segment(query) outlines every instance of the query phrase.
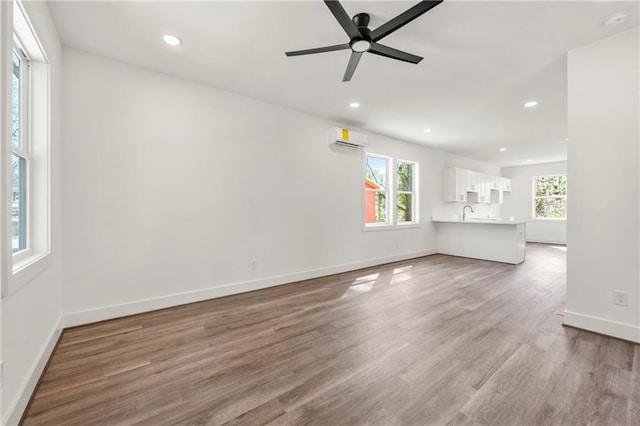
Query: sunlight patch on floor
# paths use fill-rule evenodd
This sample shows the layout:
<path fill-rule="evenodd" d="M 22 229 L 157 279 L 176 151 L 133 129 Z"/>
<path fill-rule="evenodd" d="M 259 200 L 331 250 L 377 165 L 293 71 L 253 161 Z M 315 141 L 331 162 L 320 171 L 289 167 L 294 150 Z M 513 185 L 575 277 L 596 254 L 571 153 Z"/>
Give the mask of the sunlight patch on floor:
<path fill-rule="evenodd" d="M 380 274 L 378 273 L 374 273 L 366 276 L 358 277 L 345 292 L 341 297 L 341 299 L 355 295 L 366 293 L 371 291 L 377 280 Z"/>
<path fill-rule="evenodd" d="M 411 272 L 412 270 L 412 265 L 408 265 L 408 266 L 396 268 L 394 269 L 393 274 L 400 274 L 406 272 Z"/>
<path fill-rule="evenodd" d="M 409 280 L 413 277 L 412 276 L 410 272 L 409 273 L 405 273 L 396 275 L 393 276 L 390 282 L 390 285 L 393 285 L 401 283 Z"/>
<path fill-rule="evenodd" d="M 355 285 L 356 284 L 369 281 L 373 281 L 377 280 L 380 274 L 379 273 L 375 273 L 365 276 L 359 277 L 355 280 L 353 284 Z"/>
<path fill-rule="evenodd" d="M 390 285 L 394 285 L 410 280 L 412 277 L 412 264 L 407 266 L 398 268 L 395 268 L 393 272 L 393 276 L 390 282 Z"/>
<path fill-rule="evenodd" d="M 376 281 L 371 281 L 364 283 L 351 285 L 347 290 L 341 297 L 341 299 L 352 296 L 365 293 L 371 291 Z"/>

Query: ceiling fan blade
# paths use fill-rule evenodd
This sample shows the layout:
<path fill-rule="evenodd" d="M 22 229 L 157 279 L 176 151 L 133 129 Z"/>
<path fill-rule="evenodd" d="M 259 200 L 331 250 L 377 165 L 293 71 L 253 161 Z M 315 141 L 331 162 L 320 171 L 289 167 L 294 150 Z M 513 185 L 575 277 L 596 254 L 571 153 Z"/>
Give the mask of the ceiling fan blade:
<path fill-rule="evenodd" d="M 296 56 L 303 55 L 320 53 L 334 51 L 350 49 L 349 43 L 344 43 L 346 44 L 335 45 L 317 48 L 303 50 L 295 51 L 285 52 L 286 56 Z"/>
<path fill-rule="evenodd" d="M 430 1 L 428 0 L 424 0 L 419 3 L 372 31 L 371 31 L 370 36 L 372 41 L 377 41 L 395 31 L 428 11 L 442 2 L 443 0 Z"/>
<path fill-rule="evenodd" d="M 348 63 L 347 68 L 343 77 L 343 82 L 347 82 L 350 81 L 358 64 L 363 52 L 352 52 Z"/>
<path fill-rule="evenodd" d="M 424 58 L 412 54 L 389 47 L 378 43 L 373 42 L 368 52 L 376 54 L 382 56 L 398 60 L 416 64 L 420 62 Z"/>
<path fill-rule="evenodd" d="M 358 38 L 363 38 L 360 32 L 355 25 L 340 3 L 336 0 L 324 0 L 325 3 L 344 30 L 351 39 Z"/>

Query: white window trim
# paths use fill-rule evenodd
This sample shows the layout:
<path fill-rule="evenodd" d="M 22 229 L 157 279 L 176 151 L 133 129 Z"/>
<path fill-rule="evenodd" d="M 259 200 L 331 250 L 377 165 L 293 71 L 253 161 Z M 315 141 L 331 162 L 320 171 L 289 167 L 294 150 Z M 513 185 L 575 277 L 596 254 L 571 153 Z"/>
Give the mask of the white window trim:
<path fill-rule="evenodd" d="M 20 145 L 17 149 L 11 142 L 11 151 L 26 160 L 26 198 L 24 201 L 26 204 L 26 248 L 14 253 L 12 249 L 13 264 L 22 262 L 30 257 L 33 253 L 31 239 L 32 228 L 31 223 L 32 218 L 31 209 L 33 200 L 31 187 L 31 138 L 30 134 L 31 126 L 30 108 L 31 100 L 31 87 L 30 58 L 26 53 L 18 36 L 14 32 L 14 48 L 21 60 L 20 79 Z"/>
<path fill-rule="evenodd" d="M 50 118 L 51 80 L 49 63 L 45 51 L 23 6 L 19 0 L 8 2 L 6 9 L 10 11 L 2 18 L 10 23 L 9 28 L 0 35 L 2 39 L 2 63 L 11 58 L 15 37 L 28 57 L 30 70 L 27 85 L 28 90 L 27 129 L 30 159 L 27 172 L 28 186 L 27 216 L 28 226 L 28 249 L 12 254 L 11 231 L 11 205 L 10 201 L 11 187 L 10 161 L 12 148 L 11 139 L 6 137 L 11 131 L 6 125 L 9 119 L 2 125 L 3 153 L 2 182 L 3 202 L 2 206 L 3 236 L 8 236 L 3 251 L 5 255 L 2 261 L 2 284 L 1 288 L 3 297 L 14 293 L 40 273 L 47 269 L 50 263 L 51 244 L 50 225 L 51 212 L 50 197 Z M 11 96 L 11 81 L 3 82 L 3 109 L 12 104 L 5 96 Z"/>
<path fill-rule="evenodd" d="M 567 195 L 561 196 L 536 196 L 536 183 L 538 178 L 555 177 L 564 176 L 565 178 L 568 174 L 559 173 L 557 174 L 549 174 L 533 176 L 532 181 L 531 204 L 531 213 L 532 221 L 547 222 L 566 222 L 566 216 L 568 215 L 567 204 Z M 536 198 L 563 198 L 565 201 L 565 218 L 545 218 L 536 216 Z"/>
<path fill-rule="evenodd" d="M 418 185 L 419 179 L 419 162 L 410 160 L 397 159 L 388 155 L 379 154 L 372 152 L 363 151 L 361 178 L 361 216 L 362 232 L 418 228 L 421 226 L 419 218 L 419 189 Z M 387 214 L 388 222 L 368 224 L 366 222 L 366 193 L 375 191 L 368 191 L 365 187 L 367 160 L 368 156 L 386 159 L 388 168 L 387 173 Z M 414 216 L 415 220 L 411 222 L 397 222 L 397 198 L 398 191 L 396 190 L 397 172 L 397 163 L 409 163 L 414 165 L 413 178 L 414 212 Z"/>
<path fill-rule="evenodd" d="M 398 164 L 412 164 L 412 191 L 396 191 L 394 202 L 395 223 L 398 227 L 419 226 L 419 198 L 418 193 L 419 189 L 418 186 L 419 178 L 418 180 L 419 172 L 419 163 L 415 161 L 400 159 L 395 160 L 393 168 L 394 172 L 393 174 L 397 182 L 397 170 Z M 411 221 L 399 222 L 397 219 L 397 196 L 400 194 L 412 194 L 413 203 L 412 205 L 413 209 L 412 216 L 415 220 Z"/>
<path fill-rule="evenodd" d="M 363 159 L 363 167 L 361 175 L 362 185 L 361 183 L 362 201 L 362 217 L 363 229 L 367 230 L 386 229 L 393 226 L 393 219 L 389 201 L 392 200 L 393 194 L 393 172 L 392 158 L 386 155 L 364 152 Z M 365 189 L 366 181 L 366 177 L 367 157 L 373 157 L 383 159 L 387 162 L 387 168 L 386 175 L 387 179 L 385 191 L 369 190 Z M 386 192 L 386 212 L 387 222 L 367 224 L 366 221 L 366 192 Z"/>

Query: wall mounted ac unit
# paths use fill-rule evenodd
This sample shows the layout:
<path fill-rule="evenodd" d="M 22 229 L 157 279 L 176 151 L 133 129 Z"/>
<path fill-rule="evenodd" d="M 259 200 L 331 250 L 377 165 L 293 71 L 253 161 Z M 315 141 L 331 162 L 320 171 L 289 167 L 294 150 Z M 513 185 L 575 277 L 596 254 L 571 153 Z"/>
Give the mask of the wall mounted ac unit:
<path fill-rule="evenodd" d="M 347 129 L 334 127 L 329 129 L 328 136 L 328 141 L 329 145 L 335 145 L 357 149 L 362 148 L 366 145 L 366 135 L 359 133 L 353 132 Z"/>

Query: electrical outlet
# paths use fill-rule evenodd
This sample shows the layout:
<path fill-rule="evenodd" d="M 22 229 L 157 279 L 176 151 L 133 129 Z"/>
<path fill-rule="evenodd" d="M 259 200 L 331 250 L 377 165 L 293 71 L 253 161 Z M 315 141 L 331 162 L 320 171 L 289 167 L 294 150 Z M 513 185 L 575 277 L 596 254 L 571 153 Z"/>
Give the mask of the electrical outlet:
<path fill-rule="evenodd" d="M 628 293 L 624 291 L 618 290 L 614 290 L 613 295 L 614 293 L 614 304 L 617 305 L 624 306 L 628 306 Z"/>
<path fill-rule="evenodd" d="M 251 260 L 250 263 L 250 269 L 252 270 L 256 270 L 257 266 L 257 261 L 255 260 Z"/>

